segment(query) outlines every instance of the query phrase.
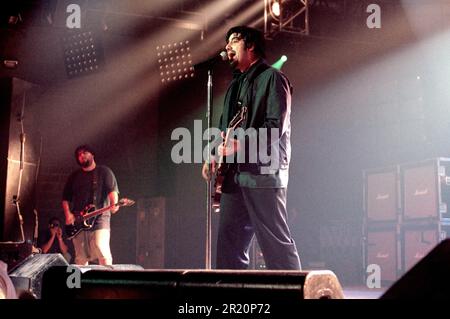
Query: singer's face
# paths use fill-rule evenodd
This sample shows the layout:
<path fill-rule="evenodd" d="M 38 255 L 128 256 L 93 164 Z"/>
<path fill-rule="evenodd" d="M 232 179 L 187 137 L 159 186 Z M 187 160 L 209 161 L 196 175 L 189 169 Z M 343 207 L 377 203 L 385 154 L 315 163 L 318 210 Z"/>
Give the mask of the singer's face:
<path fill-rule="evenodd" d="M 77 158 L 78 164 L 82 167 L 88 167 L 93 164 L 94 158 L 93 154 L 88 151 L 82 150 L 79 152 L 78 153 Z"/>
<path fill-rule="evenodd" d="M 229 61 L 231 66 L 238 69 L 243 72 L 249 67 L 252 61 L 251 58 L 250 51 L 253 50 L 253 47 L 247 48 L 244 41 L 239 33 L 234 33 L 229 36 L 228 42 L 225 48 L 228 56 Z"/>

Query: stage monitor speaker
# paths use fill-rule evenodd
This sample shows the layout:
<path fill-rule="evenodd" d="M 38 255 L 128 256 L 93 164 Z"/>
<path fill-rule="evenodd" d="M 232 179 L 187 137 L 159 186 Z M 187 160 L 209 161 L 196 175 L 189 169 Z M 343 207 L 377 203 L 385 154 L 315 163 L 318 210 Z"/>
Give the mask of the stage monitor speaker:
<path fill-rule="evenodd" d="M 37 298 L 41 298 L 42 279 L 44 272 L 52 266 L 68 266 L 68 264 L 64 257 L 60 254 L 32 254 L 16 267 L 9 275 L 16 289 L 17 295 L 20 297 L 24 293 L 31 293 Z"/>
<path fill-rule="evenodd" d="M 333 272 L 328 270 L 302 271 L 249 270 L 245 271 L 223 270 L 208 271 L 206 270 L 198 270 L 184 273 L 178 285 L 180 291 L 180 295 L 186 300 L 195 300 L 199 302 L 203 300 L 214 303 L 219 303 L 221 299 L 230 302 L 243 302 L 256 303 L 259 301 L 278 304 L 286 303 L 294 303 L 302 299 L 343 299 L 343 292 L 341 286 L 336 276 Z"/>
<path fill-rule="evenodd" d="M 4 261 L 8 266 L 8 273 L 14 270 L 16 266 L 20 264 L 24 260 L 32 254 L 32 248 L 33 250 L 32 244 L 27 243 L 7 242 L 2 242 L 0 245 L 0 260 Z"/>
<path fill-rule="evenodd" d="M 67 282 L 72 273 L 67 272 L 67 267 L 53 267 L 46 271 L 43 278 L 42 299 L 148 299 L 155 303 L 168 301 L 178 304 L 183 304 L 187 301 L 207 302 L 221 304 L 225 302 L 284 303 L 295 303 L 302 299 L 343 299 L 343 292 L 340 284 L 334 273 L 328 270 L 303 272 L 299 271 L 275 271 L 247 270 L 243 271 L 221 270 L 133 270 L 126 271 L 101 269 L 80 272 L 79 286 L 75 288 L 69 288 Z"/>
<path fill-rule="evenodd" d="M 441 242 L 432 250 L 410 270 L 406 273 L 381 296 L 381 299 L 450 299 L 450 277 L 448 274 L 450 267 L 450 239 L 446 239 Z"/>
<path fill-rule="evenodd" d="M 158 302 L 162 302 L 175 298 L 174 294 L 178 279 L 180 275 L 180 271 L 173 270 L 156 270 L 150 271 L 139 269 L 123 269 L 106 268 L 106 266 L 84 267 L 80 267 L 72 265 L 73 269 L 65 267 L 52 267 L 45 272 L 42 283 L 42 299 L 62 299 L 66 300 L 73 299 L 149 299 Z M 67 284 L 69 282 L 73 283 L 71 287 Z"/>

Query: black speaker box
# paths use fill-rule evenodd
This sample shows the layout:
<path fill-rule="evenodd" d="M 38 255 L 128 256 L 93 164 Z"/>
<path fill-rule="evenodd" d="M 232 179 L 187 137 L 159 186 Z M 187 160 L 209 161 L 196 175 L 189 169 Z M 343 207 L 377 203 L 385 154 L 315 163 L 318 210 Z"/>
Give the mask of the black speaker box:
<path fill-rule="evenodd" d="M 67 284 L 68 279 L 71 274 L 67 272 L 67 267 L 53 267 L 46 271 L 43 278 L 42 299 L 148 299 L 156 303 L 169 301 L 181 304 L 187 301 L 216 303 L 229 302 L 297 302 L 302 299 L 340 299 L 344 297 L 339 281 L 333 272 L 327 270 L 306 272 L 298 271 L 264 271 L 248 270 L 244 271 L 210 270 L 136 270 L 96 269 L 80 272 L 79 288 L 69 288 Z"/>
<path fill-rule="evenodd" d="M 450 291 L 448 288 L 450 285 L 450 276 L 447 275 L 450 268 L 450 239 L 445 239 L 434 248 L 422 259 L 406 273 L 381 296 L 381 299 L 450 299 Z"/>
<path fill-rule="evenodd" d="M 68 266 L 68 264 L 64 257 L 60 254 L 33 254 L 28 257 L 13 270 L 9 275 L 16 289 L 17 294 L 19 297 L 25 292 L 33 294 L 37 298 L 41 298 L 41 288 L 43 273 L 52 266 Z"/>
<path fill-rule="evenodd" d="M 32 254 L 32 244 L 25 243 L 9 242 L 2 242 L 0 245 L 0 260 L 4 261 L 8 266 L 8 272 L 12 271 L 28 257 Z"/>

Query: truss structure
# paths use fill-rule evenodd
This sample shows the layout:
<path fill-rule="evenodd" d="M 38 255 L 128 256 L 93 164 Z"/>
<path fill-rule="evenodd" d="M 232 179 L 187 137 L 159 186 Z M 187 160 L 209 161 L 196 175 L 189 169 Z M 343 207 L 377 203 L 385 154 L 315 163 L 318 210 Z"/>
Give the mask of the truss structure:
<path fill-rule="evenodd" d="M 278 33 L 282 32 L 286 32 L 303 35 L 309 35 L 309 5 L 310 0 L 264 0 L 264 34 L 266 38 L 271 39 Z M 279 9 L 279 14 L 274 13 L 273 5 L 276 1 Z"/>

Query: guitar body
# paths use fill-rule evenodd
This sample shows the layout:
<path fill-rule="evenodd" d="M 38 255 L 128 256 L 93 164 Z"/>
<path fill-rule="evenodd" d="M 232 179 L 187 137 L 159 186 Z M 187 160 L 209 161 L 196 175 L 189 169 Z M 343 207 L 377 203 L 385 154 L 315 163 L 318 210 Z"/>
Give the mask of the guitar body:
<path fill-rule="evenodd" d="M 76 214 L 75 215 L 75 221 L 74 223 L 69 225 L 65 225 L 65 231 L 68 239 L 72 239 L 82 231 L 91 229 L 92 228 L 96 218 L 84 219 L 83 216 L 88 213 L 94 209 L 94 205 L 89 205 L 82 213 Z"/>
<path fill-rule="evenodd" d="M 213 208 L 217 213 L 220 209 L 220 201 L 222 193 L 222 187 L 228 167 L 225 163 L 221 163 L 217 169 L 214 186 L 214 192 L 212 206 Z"/>
<path fill-rule="evenodd" d="M 223 156 L 221 156 L 219 162 L 216 172 L 215 179 L 214 188 L 215 190 L 212 196 L 212 206 L 215 212 L 220 212 L 220 201 L 222 193 L 222 188 L 225 177 L 229 174 L 230 168 L 235 165 L 225 163 Z M 235 129 L 246 119 L 247 113 L 247 107 L 242 106 L 239 111 L 234 117 L 231 121 L 227 130 L 223 145 L 228 145 L 228 141 L 230 133 Z"/>
<path fill-rule="evenodd" d="M 72 239 L 82 231 L 85 230 L 92 228 L 92 225 L 87 225 L 87 224 L 83 222 L 79 223 L 75 222 L 74 224 L 68 225 L 65 226 L 65 231 L 68 239 Z"/>
<path fill-rule="evenodd" d="M 121 198 L 118 203 L 109 206 L 94 210 L 95 206 L 91 204 L 84 209 L 82 213 L 78 214 L 75 214 L 75 219 L 74 223 L 69 225 L 65 225 L 65 232 L 68 239 L 72 239 L 79 233 L 84 230 L 87 230 L 92 228 L 96 218 L 95 217 L 113 208 L 113 207 L 130 206 L 134 205 L 135 201 L 127 198 Z"/>

